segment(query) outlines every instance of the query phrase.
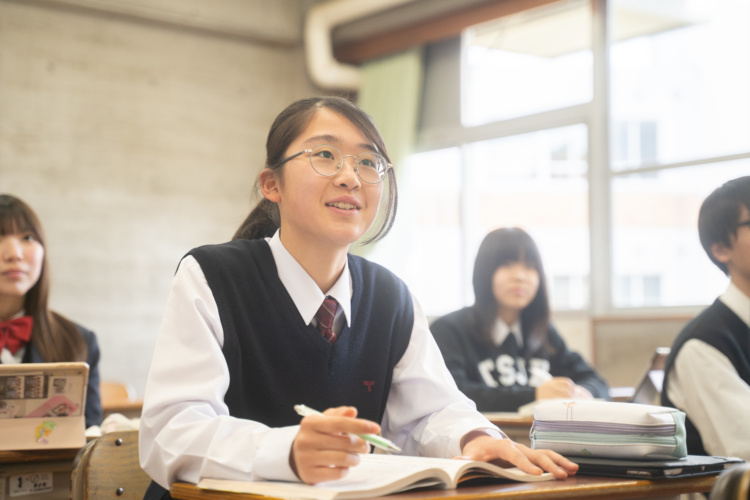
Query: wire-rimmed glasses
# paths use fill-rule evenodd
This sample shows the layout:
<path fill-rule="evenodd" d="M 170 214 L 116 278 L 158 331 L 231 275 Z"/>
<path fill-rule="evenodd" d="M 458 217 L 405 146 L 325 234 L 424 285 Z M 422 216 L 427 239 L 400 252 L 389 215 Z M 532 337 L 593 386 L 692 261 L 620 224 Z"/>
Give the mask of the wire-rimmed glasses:
<path fill-rule="evenodd" d="M 384 179 L 387 172 L 393 166 L 382 156 L 373 152 L 365 152 L 358 155 L 344 155 L 337 147 L 326 144 L 321 144 L 309 149 L 303 150 L 282 160 L 279 165 L 291 160 L 301 155 L 308 153 L 311 166 L 320 175 L 328 177 L 336 175 L 342 169 L 345 157 L 351 157 L 355 158 L 354 170 L 362 181 L 369 184 L 378 184 Z"/>

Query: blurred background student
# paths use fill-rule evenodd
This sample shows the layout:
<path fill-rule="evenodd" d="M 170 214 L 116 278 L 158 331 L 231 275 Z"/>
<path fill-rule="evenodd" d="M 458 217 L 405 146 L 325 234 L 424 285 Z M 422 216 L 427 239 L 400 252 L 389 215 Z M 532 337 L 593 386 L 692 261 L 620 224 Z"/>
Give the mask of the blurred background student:
<path fill-rule="evenodd" d="M 102 419 L 102 411 L 99 386 L 100 382 L 98 367 L 100 353 L 95 334 L 48 308 L 50 273 L 46 256 L 44 231 L 36 214 L 25 202 L 11 195 L 0 193 L 0 360 L 1 364 L 86 361 L 90 368 L 86 399 L 85 416 L 86 426 L 99 425 Z"/>
<path fill-rule="evenodd" d="M 528 233 L 518 228 L 502 228 L 490 232 L 481 243 L 474 265 L 473 280 L 475 303 L 438 319 L 431 325 L 431 330 L 441 350 L 447 365 L 460 389 L 475 402 L 479 411 L 517 411 L 519 407 L 538 399 L 559 398 L 589 399 L 598 398 L 608 399 L 608 385 L 580 355 L 569 350 L 561 336 L 550 322 L 550 309 L 542 263 L 538 248 Z"/>
<path fill-rule="evenodd" d="M 699 212 L 698 223 L 699 239 L 708 257 L 730 280 L 726 290 L 708 307 L 684 327 L 674 342 L 666 364 L 662 396 L 662 405 L 675 407 L 685 411 L 688 453 L 704 455 L 735 456 L 750 462 L 750 426 L 746 423 L 750 412 L 750 175 L 725 182 L 705 199 Z"/>

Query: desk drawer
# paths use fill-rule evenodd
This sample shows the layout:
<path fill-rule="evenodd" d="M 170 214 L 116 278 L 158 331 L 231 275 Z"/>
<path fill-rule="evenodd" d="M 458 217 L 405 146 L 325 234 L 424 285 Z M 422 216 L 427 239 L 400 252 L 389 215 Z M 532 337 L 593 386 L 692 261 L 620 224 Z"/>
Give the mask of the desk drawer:
<path fill-rule="evenodd" d="M 24 463 L 0 463 L 0 486 L 3 490 L 0 494 L 0 499 L 8 500 L 12 499 L 25 500 L 68 500 L 70 496 L 71 483 L 72 461 L 65 461 L 34 462 Z"/>

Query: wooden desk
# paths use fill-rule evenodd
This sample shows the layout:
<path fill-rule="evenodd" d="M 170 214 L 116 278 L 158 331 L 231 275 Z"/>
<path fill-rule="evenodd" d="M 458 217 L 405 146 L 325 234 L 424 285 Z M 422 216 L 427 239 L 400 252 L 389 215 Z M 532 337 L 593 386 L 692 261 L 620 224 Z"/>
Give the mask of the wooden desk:
<path fill-rule="evenodd" d="M 103 402 L 102 407 L 104 418 L 113 413 L 119 413 L 128 418 L 140 418 L 143 404 L 143 400 L 139 400 L 130 401 L 122 400 Z"/>
<path fill-rule="evenodd" d="M 72 461 L 76 456 L 79 450 L 77 447 L 70 449 L 31 450 L 7 451 L 0 451 L 0 464 L 35 462 L 44 461 L 67 460 Z"/>
<path fill-rule="evenodd" d="M 27 500 L 66 500 L 70 499 L 71 483 L 71 474 L 75 458 L 79 449 L 26 450 L 20 451 L 0 451 L 0 498 L 11 498 L 11 491 L 25 493 L 18 497 Z"/>
<path fill-rule="evenodd" d="M 517 413 L 495 412 L 485 412 L 484 415 L 495 425 L 496 425 L 512 440 L 530 447 L 530 439 L 529 435 L 531 426 L 533 422 L 533 415 L 521 416 Z"/>
<path fill-rule="evenodd" d="M 588 476 L 578 476 L 560 481 L 529 483 L 499 483 L 490 485 L 466 487 L 450 490 L 429 489 L 390 495 L 381 498 L 385 500 L 430 500 L 448 498 L 452 500 L 493 500 L 516 499 L 528 500 L 593 499 L 608 500 L 638 498 L 664 499 L 677 497 L 683 493 L 709 492 L 718 476 L 708 476 L 692 478 L 681 478 L 655 481 L 622 479 Z M 171 488 L 171 495 L 174 499 L 185 500 L 237 500 L 262 498 L 254 495 L 202 490 L 191 484 L 183 483 L 174 483 Z"/>

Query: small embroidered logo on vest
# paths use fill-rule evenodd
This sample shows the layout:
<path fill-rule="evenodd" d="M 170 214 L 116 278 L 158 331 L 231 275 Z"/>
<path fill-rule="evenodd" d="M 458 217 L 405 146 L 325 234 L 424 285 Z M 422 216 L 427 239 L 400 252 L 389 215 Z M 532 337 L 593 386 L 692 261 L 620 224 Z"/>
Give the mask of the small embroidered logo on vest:
<path fill-rule="evenodd" d="M 363 381 L 363 384 L 367 386 L 368 390 L 368 392 L 372 392 L 372 386 L 374 385 L 375 381 Z"/>

